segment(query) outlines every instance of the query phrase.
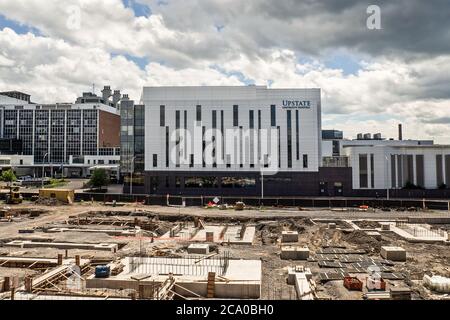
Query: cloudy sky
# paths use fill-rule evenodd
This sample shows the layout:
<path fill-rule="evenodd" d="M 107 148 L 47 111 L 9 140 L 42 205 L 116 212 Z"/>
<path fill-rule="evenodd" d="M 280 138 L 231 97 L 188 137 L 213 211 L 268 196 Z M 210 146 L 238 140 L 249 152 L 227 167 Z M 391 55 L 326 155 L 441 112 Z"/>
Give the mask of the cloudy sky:
<path fill-rule="evenodd" d="M 448 0 L 389 0 L 383 1 L 331 0 L 46 0 L 0 0 L 0 90 L 20 90 L 30 93 L 34 102 L 72 102 L 82 91 L 91 91 L 94 82 L 98 92 L 103 85 L 108 84 L 125 92 L 138 101 L 143 85 L 236 85 L 255 84 L 273 87 L 321 87 L 323 96 L 323 128 L 344 130 L 345 137 L 354 137 L 357 132 L 381 132 L 385 138 L 396 137 L 397 123 L 404 123 L 404 138 L 430 138 L 439 143 L 450 143 L 450 5 Z M 373 3 L 381 8 L 381 30 L 367 28 L 368 8 Z"/>

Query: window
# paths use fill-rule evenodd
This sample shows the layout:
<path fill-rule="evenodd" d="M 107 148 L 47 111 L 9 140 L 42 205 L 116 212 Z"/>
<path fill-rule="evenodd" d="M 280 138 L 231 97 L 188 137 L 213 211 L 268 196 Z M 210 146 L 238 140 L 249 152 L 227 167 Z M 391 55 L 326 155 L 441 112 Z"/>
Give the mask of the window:
<path fill-rule="evenodd" d="M 359 172 L 360 184 L 360 188 L 367 188 L 368 186 L 368 173 L 367 166 L 368 168 L 367 154 L 360 154 L 359 157 Z"/>
<path fill-rule="evenodd" d="M 271 105 L 271 125 L 272 127 L 276 126 L 276 107 L 275 105 Z"/>
<path fill-rule="evenodd" d="M 374 154 L 370 154 L 371 171 L 371 188 L 374 188 Z"/>
<path fill-rule="evenodd" d="M 157 167 L 157 154 L 153 154 L 153 166 L 154 168 Z"/>
<path fill-rule="evenodd" d="M 253 110 L 249 110 L 249 127 L 250 129 L 254 129 L 254 112 Z"/>
<path fill-rule="evenodd" d="M 212 112 L 212 128 L 215 129 L 217 128 L 217 112 L 218 111 L 214 110 Z"/>
<path fill-rule="evenodd" d="M 190 162 L 189 167 L 192 168 L 194 167 L 194 154 L 190 154 Z"/>
<path fill-rule="evenodd" d="M 424 155 L 416 155 L 416 175 L 417 185 L 421 187 L 425 186 L 424 185 Z"/>
<path fill-rule="evenodd" d="M 166 166 L 168 169 L 169 165 L 169 127 L 166 127 L 166 151 L 165 149 L 166 153 Z"/>
<path fill-rule="evenodd" d="M 201 109 L 201 105 L 197 105 L 196 108 L 196 121 L 201 121 L 202 110 Z"/>
<path fill-rule="evenodd" d="M 258 129 L 261 129 L 261 110 L 258 110 Z"/>
<path fill-rule="evenodd" d="M 20 159 L 20 165 L 23 165 L 23 159 Z"/>
<path fill-rule="evenodd" d="M 296 111 L 296 144 L 296 158 L 297 160 L 301 159 L 299 157 L 300 153 L 299 146 L 299 113 L 297 109 Z"/>
<path fill-rule="evenodd" d="M 442 185 L 444 183 L 443 178 L 443 168 L 442 159 L 443 159 L 442 155 L 436 155 L 436 171 L 437 185 L 438 187 Z"/>
<path fill-rule="evenodd" d="M 221 187 L 224 188 L 252 188 L 256 187 L 256 179 L 252 177 L 222 177 L 221 182 Z"/>
<path fill-rule="evenodd" d="M 180 129 L 180 111 L 178 110 L 176 110 L 176 129 Z"/>
<path fill-rule="evenodd" d="M 238 120 L 239 109 L 238 105 L 233 105 L 233 126 L 235 126 L 235 127 L 239 125 L 239 118 Z"/>
<path fill-rule="evenodd" d="M 308 168 L 308 155 L 304 154 L 306 155 L 303 155 L 303 168 Z"/>
<path fill-rule="evenodd" d="M 166 106 L 162 105 L 160 107 L 160 126 L 163 127 L 165 126 L 165 107 Z"/>
<path fill-rule="evenodd" d="M 291 110 L 288 110 L 287 113 L 287 148 L 288 156 L 287 154 L 288 162 L 288 168 L 292 168 L 292 135 L 291 116 Z"/>
<path fill-rule="evenodd" d="M 215 177 L 186 177 L 185 180 L 185 188 L 216 188 L 218 187 L 217 178 Z"/>

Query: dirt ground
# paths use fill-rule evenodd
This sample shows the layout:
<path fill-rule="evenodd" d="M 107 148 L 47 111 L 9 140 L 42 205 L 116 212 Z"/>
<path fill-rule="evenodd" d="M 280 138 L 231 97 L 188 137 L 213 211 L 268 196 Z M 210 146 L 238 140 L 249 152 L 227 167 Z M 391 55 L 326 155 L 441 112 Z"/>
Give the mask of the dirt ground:
<path fill-rule="evenodd" d="M 318 250 L 332 246 L 350 249 L 362 249 L 367 252 L 364 256 L 380 259 L 380 246 L 402 246 L 407 252 L 407 261 L 403 263 L 395 263 L 393 269 L 405 276 L 405 280 L 387 280 L 388 286 L 405 286 L 412 289 L 414 299 L 429 299 L 434 296 L 422 285 L 423 274 L 433 274 L 450 277 L 450 252 L 448 244 L 409 243 L 393 233 L 384 232 L 380 241 L 368 235 L 362 230 L 353 230 L 344 219 L 355 219 L 354 223 L 361 228 L 370 229 L 379 227 L 379 223 L 369 219 L 404 219 L 409 216 L 432 217 L 450 217 L 450 213 L 445 211 L 409 212 L 382 212 L 338 212 L 327 209 L 301 211 L 296 208 L 266 208 L 260 211 L 256 208 L 242 211 L 206 209 L 195 207 L 190 208 L 146 206 L 134 204 L 117 207 L 109 207 L 99 203 L 86 202 L 69 206 L 52 206 L 23 204 L 13 208 L 18 213 L 11 218 L 0 220 L 0 256 L 46 257 L 56 258 L 58 253 L 66 254 L 65 250 L 46 248 L 15 248 L 3 246 L 4 243 L 14 240 L 24 240 L 58 242 L 105 243 L 118 243 L 120 250 L 116 253 L 105 251 L 83 250 L 74 249 L 67 252 L 68 257 L 79 255 L 83 258 L 106 261 L 137 254 L 179 256 L 185 255 L 188 242 L 172 241 L 160 242 L 151 240 L 155 235 L 159 236 L 181 223 L 193 223 L 193 217 L 202 217 L 205 224 L 242 224 L 255 225 L 256 234 L 252 245 L 238 245 L 218 244 L 214 246 L 220 252 L 228 251 L 232 258 L 245 259 L 256 259 L 262 261 L 262 299 L 296 299 L 295 287 L 287 284 L 287 268 L 300 265 L 310 268 L 317 285 L 317 295 L 322 299 L 361 299 L 363 292 L 349 291 L 343 287 L 342 280 L 319 283 L 317 272 L 329 272 L 333 270 L 319 268 L 317 261 L 289 261 L 280 259 L 280 240 L 281 232 L 286 230 L 297 231 L 299 235 L 298 246 L 308 246 L 313 257 Z M 68 227 L 106 229 L 129 228 L 143 230 L 138 235 L 126 236 L 112 236 L 102 232 L 90 233 L 73 231 L 56 233 L 44 232 L 51 227 Z M 0 277 L 34 275 L 40 272 L 31 269 L 15 268 L 5 268 L 0 266 Z M 338 229 L 328 229 L 328 222 L 335 222 Z M 2 212 L 9 212 L 11 208 L 4 207 Z M 30 208 L 40 213 L 30 214 Z M 351 274 L 360 277 L 364 274 Z"/>

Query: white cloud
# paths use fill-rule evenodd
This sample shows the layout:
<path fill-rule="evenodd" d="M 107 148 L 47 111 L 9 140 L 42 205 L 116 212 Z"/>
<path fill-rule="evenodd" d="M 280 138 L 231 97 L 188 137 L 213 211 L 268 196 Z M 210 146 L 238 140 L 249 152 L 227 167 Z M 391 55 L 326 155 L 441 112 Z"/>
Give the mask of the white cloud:
<path fill-rule="evenodd" d="M 450 54 L 423 56 L 419 59 L 405 59 L 401 57 L 373 57 L 367 61 L 360 61 L 361 69 L 355 74 L 346 75 L 343 70 L 327 68 L 319 56 L 305 56 L 301 46 L 310 46 L 316 31 L 331 36 L 335 20 L 329 20 L 330 14 L 324 13 L 308 18 L 312 26 L 288 15 L 282 20 L 282 13 L 263 0 L 258 7 L 264 11 L 254 13 L 255 3 L 217 0 L 205 1 L 170 1 L 168 6 L 157 6 L 154 1 L 141 0 L 152 5 L 153 14 L 148 17 L 135 17 L 132 10 L 124 7 L 121 0 L 71 0 L 67 1 L 47 0 L 44 6 L 39 0 L 1 0 L 0 14 L 39 30 L 42 36 L 29 34 L 19 35 L 7 28 L 0 30 L 0 90 L 21 90 L 32 94 L 33 100 L 39 102 L 72 101 L 83 91 L 91 90 L 93 82 L 99 87 L 106 84 L 127 92 L 133 99 L 138 99 L 143 85 L 242 85 L 238 73 L 260 85 L 270 83 L 272 87 L 322 87 L 324 120 L 325 125 L 346 131 L 346 136 L 353 136 L 359 132 L 381 132 L 388 137 L 396 137 L 396 124 L 400 121 L 405 125 L 405 136 L 412 138 L 432 138 L 439 142 L 450 142 L 450 93 L 447 86 L 450 81 Z M 75 4 L 81 9 L 80 29 L 67 28 L 68 19 L 67 8 Z M 148 57 L 150 62 L 144 69 L 119 54 Z M 337 16 L 346 17 L 354 11 L 345 10 Z M 333 40 L 319 38 L 321 45 Z M 343 23 L 339 28 L 345 32 L 347 25 Z M 307 9 L 295 7 L 294 11 L 299 12 Z M 219 33 L 215 26 L 224 26 Z"/>

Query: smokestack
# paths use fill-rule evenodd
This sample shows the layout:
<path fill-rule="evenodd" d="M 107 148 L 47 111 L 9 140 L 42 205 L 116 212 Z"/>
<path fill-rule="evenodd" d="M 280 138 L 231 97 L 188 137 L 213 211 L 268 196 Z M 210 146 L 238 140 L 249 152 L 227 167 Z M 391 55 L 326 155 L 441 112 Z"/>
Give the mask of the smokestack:
<path fill-rule="evenodd" d="M 114 90 L 113 99 L 113 103 L 114 107 L 117 107 L 117 105 L 121 98 L 121 95 L 120 90 Z"/>
<path fill-rule="evenodd" d="M 111 90 L 110 86 L 104 86 L 104 89 L 102 91 L 102 97 L 105 102 L 106 104 L 108 100 L 111 95 Z"/>
<path fill-rule="evenodd" d="M 402 140 L 402 124 L 399 124 L 398 127 L 398 140 Z"/>

